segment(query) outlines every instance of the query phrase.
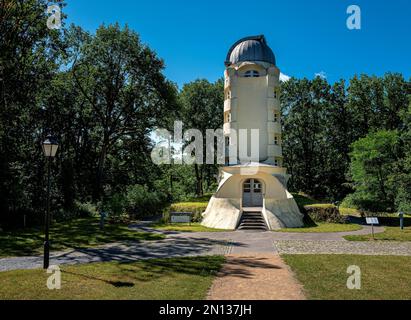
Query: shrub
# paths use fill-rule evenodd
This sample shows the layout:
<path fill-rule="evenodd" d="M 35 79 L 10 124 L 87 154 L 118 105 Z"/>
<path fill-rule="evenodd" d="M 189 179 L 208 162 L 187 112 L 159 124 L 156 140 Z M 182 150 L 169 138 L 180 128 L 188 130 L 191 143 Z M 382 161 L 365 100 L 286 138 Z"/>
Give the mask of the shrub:
<path fill-rule="evenodd" d="M 75 202 L 75 207 L 76 215 L 80 217 L 87 217 L 98 216 L 99 214 L 98 209 L 96 205 L 90 202 L 87 202 L 83 203 L 78 201 Z"/>
<path fill-rule="evenodd" d="M 324 204 L 320 205 L 309 205 L 304 207 L 307 214 L 313 221 L 317 222 L 340 223 L 348 223 L 348 217 L 342 216 L 336 206 L 329 204 Z"/>
<path fill-rule="evenodd" d="M 135 185 L 128 188 L 126 196 L 126 211 L 131 215 L 138 218 L 146 216 L 150 216 L 161 213 L 165 206 L 166 200 L 166 196 L 158 192 L 154 191 L 150 191 L 146 186 L 139 185 Z"/>
<path fill-rule="evenodd" d="M 193 213 L 193 218 L 192 222 L 201 222 L 202 218 L 202 214 L 206 209 L 207 208 L 208 202 L 184 202 L 180 203 L 177 203 L 173 204 L 163 212 L 163 222 L 168 223 L 170 222 L 170 212 L 189 212 Z"/>
<path fill-rule="evenodd" d="M 349 195 L 345 198 L 341 204 L 342 207 L 352 208 L 364 211 L 382 212 L 385 211 L 391 212 L 393 210 L 392 206 L 388 203 L 381 200 L 374 199 L 369 195 L 365 193 L 361 193 L 357 192 L 359 193 L 354 193 Z"/>

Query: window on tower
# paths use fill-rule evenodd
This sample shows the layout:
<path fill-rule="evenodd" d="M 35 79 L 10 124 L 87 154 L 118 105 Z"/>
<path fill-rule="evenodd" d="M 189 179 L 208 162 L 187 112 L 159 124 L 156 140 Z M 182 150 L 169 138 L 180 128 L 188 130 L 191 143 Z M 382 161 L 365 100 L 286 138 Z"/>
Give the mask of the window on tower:
<path fill-rule="evenodd" d="M 274 97 L 275 99 L 279 99 L 280 97 L 280 89 L 277 87 L 275 87 L 274 90 Z"/>
<path fill-rule="evenodd" d="M 279 116 L 277 112 L 274 112 L 274 122 L 278 122 L 279 120 Z"/>
<path fill-rule="evenodd" d="M 259 77 L 260 75 L 258 71 L 254 70 L 249 70 L 245 72 L 244 77 L 250 78 L 251 77 Z"/>
<path fill-rule="evenodd" d="M 231 121 L 231 113 L 230 112 L 226 112 L 225 115 L 225 120 L 224 118 L 225 122 L 226 123 L 232 122 Z"/>
<path fill-rule="evenodd" d="M 228 90 L 225 95 L 225 99 L 228 100 L 226 99 L 231 99 L 231 92 L 232 91 Z"/>

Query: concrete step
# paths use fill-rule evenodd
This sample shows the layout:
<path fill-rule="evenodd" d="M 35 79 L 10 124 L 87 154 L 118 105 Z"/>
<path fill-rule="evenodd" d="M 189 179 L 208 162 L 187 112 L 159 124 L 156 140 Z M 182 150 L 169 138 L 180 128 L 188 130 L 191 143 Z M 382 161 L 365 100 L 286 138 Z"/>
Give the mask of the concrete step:
<path fill-rule="evenodd" d="M 263 219 L 261 211 L 245 211 L 247 212 L 243 212 L 238 230 L 249 230 L 266 231 L 267 229 L 264 218 Z"/>

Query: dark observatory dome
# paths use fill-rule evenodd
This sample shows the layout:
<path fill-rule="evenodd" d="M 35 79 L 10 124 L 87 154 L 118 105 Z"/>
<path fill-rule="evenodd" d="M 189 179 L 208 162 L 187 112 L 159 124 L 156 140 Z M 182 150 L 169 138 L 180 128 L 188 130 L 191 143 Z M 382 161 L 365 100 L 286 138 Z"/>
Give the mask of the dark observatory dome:
<path fill-rule="evenodd" d="M 229 65 L 247 61 L 253 62 L 257 62 L 257 61 L 270 63 L 276 65 L 275 57 L 273 52 L 267 44 L 266 40 L 263 34 L 259 36 L 253 36 L 244 38 L 236 42 L 230 49 L 227 55 L 225 64 L 228 66 Z"/>

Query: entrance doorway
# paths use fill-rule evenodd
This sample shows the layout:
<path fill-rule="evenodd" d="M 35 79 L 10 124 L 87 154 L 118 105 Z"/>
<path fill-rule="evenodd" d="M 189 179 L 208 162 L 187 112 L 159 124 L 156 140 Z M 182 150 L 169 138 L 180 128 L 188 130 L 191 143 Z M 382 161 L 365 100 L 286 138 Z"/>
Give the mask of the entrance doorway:
<path fill-rule="evenodd" d="M 263 205 L 263 185 L 260 180 L 254 179 L 249 179 L 244 182 L 243 187 L 243 207 L 262 207 Z"/>

